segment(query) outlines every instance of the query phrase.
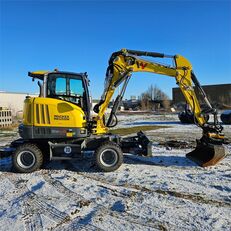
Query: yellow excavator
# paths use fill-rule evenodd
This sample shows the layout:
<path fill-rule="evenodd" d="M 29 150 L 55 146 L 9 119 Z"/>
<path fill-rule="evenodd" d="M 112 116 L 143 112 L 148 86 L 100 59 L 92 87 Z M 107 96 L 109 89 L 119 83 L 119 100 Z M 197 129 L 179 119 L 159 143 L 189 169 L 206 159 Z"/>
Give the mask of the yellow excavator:
<path fill-rule="evenodd" d="M 78 73 L 62 72 L 57 70 L 51 71 L 41 71 L 29 72 L 28 75 L 34 79 L 38 79 L 38 84 L 40 89 L 40 93 L 39 97 L 27 97 L 24 103 L 23 120 L 23 124 L 19 126 L 19 133 L 21 138 L 12 142 L 9 148 L 5 151 L 12 153 L 14 171 L 26 173 L 34 171 L 40 168 L 45 160 L 71 160 L 77 158 L 84 157 L 88 151 L 94 152 L 95 163 L 98 168 L 103 171 L 113 171 L 119 168 L 123 162 L 123 152 L 131 152 L 146 156 L 152 156 L 152 144 L 142 131 L 135 136 L 129 137 L 122 137 L 110 133 L 109 128 L 116 126 L 117 122 L 116 112 L 122 100 L 127 86 L 133 72 L 147 72 L 169 76 L 175 78 L 176 82 L 179 86 L 187 102 L 190 106 L 194 115 L 196 123 L 202 130 L 202 137 L 197 142 L 196 149 L 185 155 L 199 165 L 204 167 L 214 165 L 225 157 L 226 153 L 224 145 L 224 136 L 222 133 L 222 127 L 219 123 L 217 117 L 217 111 L 211 105 L 193 71 L 192 66 L 188 60 L 182 56 L 178 55 L 168 55 L 160 53 L 123 49 L 113 53 L 110 58 L 106 74 L 104 91 L 100 101 L 94 108 L 95 116 L 91 115 L 91 106 L 88 88 L 89 82 L 88 77 L 86 73 Z M 108 119 L 105 118 L 105 112 L 116 90 L 121 84 L 121 90 L 115 100 Z M 202 95 L 207 108 L 202 110 L 199 102 L 194 90 L 196 86 Z M 149 61 L 146 57 L 153 59 L 158 58 L 172 59 L 173 65 L 160 64 L 154 61 Z M 212 114 L 214 119 L 212 123 L 208 123 L 205 117 L 208 114 Z"/>

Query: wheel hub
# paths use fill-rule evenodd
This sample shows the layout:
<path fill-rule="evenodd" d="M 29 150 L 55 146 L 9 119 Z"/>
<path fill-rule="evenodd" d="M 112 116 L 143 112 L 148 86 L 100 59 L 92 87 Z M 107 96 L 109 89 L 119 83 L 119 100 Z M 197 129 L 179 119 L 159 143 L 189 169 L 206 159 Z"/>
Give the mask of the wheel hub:
<path fill-rule="evenodd" d="M 19 166 L 23 168 L 28 169 L 32 167 L 35 163 L 36 160 L 34 154 L 30 151 L 22 151 L 17 157 L 17 161 Z"/>
<path fill-rule="evenodd" d="M 100 155 L 100 159 L 102 164 L 107 167 L 109 167 L 113 166 L 117 163 L 118 159 L 118 156 L 115 150 L 111 149 L 105 149 Z"/>

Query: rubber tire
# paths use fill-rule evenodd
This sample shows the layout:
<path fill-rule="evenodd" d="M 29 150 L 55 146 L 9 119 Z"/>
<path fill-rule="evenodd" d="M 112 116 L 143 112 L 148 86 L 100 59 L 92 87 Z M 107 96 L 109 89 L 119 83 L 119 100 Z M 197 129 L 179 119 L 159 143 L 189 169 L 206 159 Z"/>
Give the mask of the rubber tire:
<path fill-rule="evenodd" d="M 223 112 L 220 116 L 221 121 L 225 124 L 231 124 L 231 110 L 229 110 L 229 114 L 227 111 L 227 114 Z"/>
<path fill-rule="evenodd" d="M 98 169 L 105 172 L 109 172 L 117 170 L 122 164 L 123 162 L 123 153 L 119 145 L 113 142 L 112 142 L 109 141 L 104 143 L 97 148 L 95 152 L 95 162 Z M 111 149 L 116 152 L 118 160 L 117 161 L 113 166 L 106 166 L 101 162 L 100 158 L 100 154 L 107 149 Z"/>
<path fill-rule="evenodd" d="M 35 144 L 27 143 L 22 145 L 21 145 L 18 147 L 13 155 L 13 169 L 15 172 L 24 173 L 30 173 L 35 171 L 41 168 L 41 167 L 43 163 L 43 156 L 42 152 Z M 19 165 L 17 159 L 18 155 L 23 151 L 29 151 L 34 154 L 35 161 L 34 165 L 29 168 L 24 168 Z"/>
<path fill-rule="evenodd" d="M 181 123 L 186 124 L 194 124 L 196 120 L 197 123 L 197 121 L 196 117 L 194 122 L 194 117 L 192 113 L 187 113 L 183 111 L 184 112 L 180 112 L 178 115 L 179 121 L 180 119 Z M 207 113 L 205 116 L 204 114 L 204 118 L 207 123 L 209 119 L 209 115 Z"/>

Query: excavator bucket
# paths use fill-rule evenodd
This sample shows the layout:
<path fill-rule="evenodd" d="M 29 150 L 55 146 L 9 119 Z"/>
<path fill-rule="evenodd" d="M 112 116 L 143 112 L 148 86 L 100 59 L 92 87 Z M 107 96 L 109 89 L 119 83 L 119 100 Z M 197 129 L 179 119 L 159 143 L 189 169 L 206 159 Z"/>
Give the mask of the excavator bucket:
<path fill-rule="evenodd" d="M 186 153 L 186 157 L 198 164 L 198 165 L 202 167 L 206 167 L 215 165 L 224 158 L 227 154 L 224 146 L 223 145 L 209 144 L 205 144 L 197 143 L 197 147 L 191 152 L 187 154 Z"/>

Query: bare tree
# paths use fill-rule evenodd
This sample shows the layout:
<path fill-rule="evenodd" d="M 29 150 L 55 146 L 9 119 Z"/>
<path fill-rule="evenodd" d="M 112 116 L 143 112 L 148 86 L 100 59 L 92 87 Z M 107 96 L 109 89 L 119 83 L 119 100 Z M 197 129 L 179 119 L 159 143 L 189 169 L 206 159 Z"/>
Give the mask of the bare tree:
<path fill-rule="evenodd" d="M 170 105 L 169 97 L 158 87 L 155 85 L 156 86 L 151 85 L 146 92 L 142 93 L 141 98 L 141 106 L 142 110 L 151 110 L 156 103 L 162 103 L 162 104 L 165 109 L 169 109 Z"/>
<path fill-rule="evenodd" d="M 141 98 L 141 109 L 144 110 L 149 110 L 150 108 L 150 99 L 148 94 L 146 93 L 142 93 Z"/>

